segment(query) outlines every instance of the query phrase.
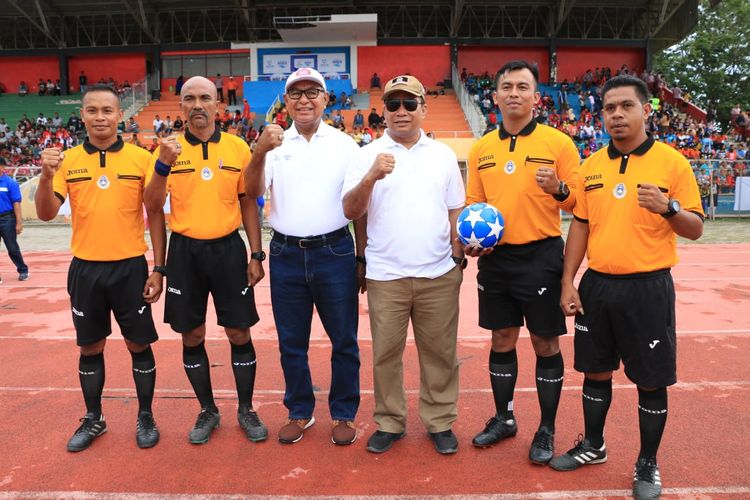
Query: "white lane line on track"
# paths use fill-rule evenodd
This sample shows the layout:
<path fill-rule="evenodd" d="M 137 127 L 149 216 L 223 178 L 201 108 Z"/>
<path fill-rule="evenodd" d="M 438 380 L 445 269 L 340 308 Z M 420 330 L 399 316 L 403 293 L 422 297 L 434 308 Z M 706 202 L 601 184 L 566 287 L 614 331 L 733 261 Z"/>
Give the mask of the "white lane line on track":
<path fill-rule="evenodd" d="M 732 329 L 728 330 L 681 330 L 676 333 L 678 337 L 726 336 L 743 337 L 750 335 L 750 329 Z M 76 339 L 75 335 L 65 335 L 49 336 L 32 334 L 30 335 L 18 335 L 0 336 L 0 341 L 5 340 L 28 340 L 51 341 L 71 341 Z M 486 335 L 458 335 L 458 341 L 490 341 L 489 330 Z M 310 344 L 330 344 L 330 340 L 326 338 L 310 338 Z M 160 337 L 159 342 L 170 341 L 182 341 L 181 337 L 175 335 L 167 337 Z M 218 335 L 207 335 L 205 340 L 214 341 L 226 340 L 226 336 Z M 269 338 L 257 338 L 253 337 L 253 342 L 278 342 L 277 337 Z M 117 333 L 108 337 L 108 341 L 119 340 L 124 340 Z M 358 341 L 371 341 L 372 337 L 359 336 Z M 519 337 L 528 338 L 529 334 L 523 328 Z M 407 339 L 408 344 L 415 342 L 411 335 Z M 561 338 L 573 338 L 572 333 Z"/>
<path fill-rule="evenodd" d="M 542 500 L 600 498 L 631 498 L 632 492 L 628 489 L 607 489 L 603 490 L 590 490 L 534 491 L 523 491 L 511 493 L 488 494 L 418 495 L 339 495 L 332 496 L 318 495 L 303 496 L 299 495 L 289 496 L 210 493 L 211 494 L 185 494 L 117 492 L 51 491 L 10 491 L 0 492 L 0 500 L 14 500 L 18 499 L 39 500 L 55 499 L 66 500 L 227 500 L 268 499 L 290 500 L 295 499 L 318 500 L 331 499 L 354 500 L 386 500 L 405 499 L 438 500 L 488 499 L 499 500 L 517 500 L 521 498 L 529 500 Z M 688 496 L 717 494 L 722 495 L 750 495 L 750 487 L 739 485 L 727 486 L 681 487 L 664 488 L 662 495 Z"/>
<path fill-rule="evenodd" d="M 698 390 L 714 389 L 721 390 L 744 390 L 750 388 L 750 381 L 739 380 L 741 381 L 719 381 L 679 382 L 670 388 L 676 390 L 691 392 Z M 80 387 L 24 387 L 0 386 L 0 393 L 55 393 L 80 392 Z M 158 388 L 154 391 L 161 397 L 193 396 L 193 389 L 163 388 Z M 135 392 L 133 388 L 104 388 L 104 395 L 111 397 L 135 397 Z M 259 396 L 283 395 L 285 390 L 275 390 L 271 389 L 261 390 L 256 389 L 253 394 Z M 461 394 L 477 394 L 492 393 L 491 388 L 460 389 Z M 224 396 L 232 398 L 236 397 L 236 391 L 231 389 L 214 389 L 214 394 L 218 396 Z M 613 390 L 634 389 L 634 384 L 613 384 Z M 516 387 L 515 392 L 528 393 L 536 392 L 536 387 Z M 583 389 L 581 385 L 563 386 L 563 391 L 572 391 L 579 392 Z M 407 389 L 406 393 L 412 395 L 420 394 L 418 389 Z M 373 395 L 373 390 L 362 389 L 361 394 Z M 324 395 L 328 394 L 328 390 L 317 390 L 316 394 Z"/>

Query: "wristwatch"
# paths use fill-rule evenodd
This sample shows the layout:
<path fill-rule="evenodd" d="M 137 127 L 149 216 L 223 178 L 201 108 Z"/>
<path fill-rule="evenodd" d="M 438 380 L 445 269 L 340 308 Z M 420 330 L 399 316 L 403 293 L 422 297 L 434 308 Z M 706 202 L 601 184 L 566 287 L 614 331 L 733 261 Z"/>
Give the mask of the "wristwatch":
<path fill-rule="evenodd" d="M 667 204 L 667 211 L 660 215 L 666 219 L 670 218 L 674 216 L 681 210 L 681 206 L 678 200 L 670 198 Z"/>
<path fill-rule="evenodd" d="M 266 255 L 264 251 L 260 251 L 251 253 L 250 258 L 257 261 L 262 262 L 266 259 Z"/>
<path fill-rule="evenodd" d="M 567 199 L 570 193 L 570 189 L 564 181 L 560 180 L 559 184 L 558 193 L 552 197 L 558 201 L 563 201 Z"/>
<path fill-rule="evenodd" d="M 167 267 L 165 266 L 155 265 L 153 268 L 152 272 L 156 272 L 160 273 L 163 277 L 167 277 Z"/>
<path fill-rule="evenodd" d="M 468 264 L 468 259 L 464 257 L 452 256 L 453 261 L 458 265 L 460 266 L 462 270 L 466 268 Z"/>

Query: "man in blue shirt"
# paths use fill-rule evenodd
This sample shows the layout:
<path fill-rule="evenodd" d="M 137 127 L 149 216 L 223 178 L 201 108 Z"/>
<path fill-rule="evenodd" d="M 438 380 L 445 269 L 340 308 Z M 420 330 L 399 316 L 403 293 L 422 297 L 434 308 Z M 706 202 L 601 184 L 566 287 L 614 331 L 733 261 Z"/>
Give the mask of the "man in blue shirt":
<path fill-rule="evenodd" d="M 16 266 L 19 276 L 19 281 L 24 281 L 29 278 L 28 267 L 24 261 L 16 239 L 18 234 L 22 233 L 21 196 L 19 186 L 15 180 L 5 174 L 4 168 L 6 164 L 5 158 L 0 157 L 0 239 L 5 245 L 11 259 Z M 2 279 L 0 276 L 0 283 Z"/>

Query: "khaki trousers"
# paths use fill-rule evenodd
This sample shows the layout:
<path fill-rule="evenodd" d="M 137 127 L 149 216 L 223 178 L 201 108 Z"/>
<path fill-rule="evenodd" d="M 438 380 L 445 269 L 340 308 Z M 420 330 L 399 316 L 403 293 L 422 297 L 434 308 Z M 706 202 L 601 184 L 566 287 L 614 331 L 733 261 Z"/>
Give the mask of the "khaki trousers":
<path fill-rule="evenodd" d="M 407 335 L 408 324 L 411 319 L 420 367 L 420 398 L 419 411 L 421 419 L 429 432 L 440 432 L 450 429 L 457 416 L 457 407 L 459 372 L 456 351 L 459 309 L 458 300 L 463 273 L 457 266 L 446 274 L 435 279 L 419 278 L 405 278 L 388 281 L 367 280 L 367 288 L 370 322 L 373 341 L 373 361 L 375 408 L 374 417 L 379 429 L 386 432 L 399 433 L 405 431 L 407 409 L 406 396 L 403 384 L 403 356 Z"/>

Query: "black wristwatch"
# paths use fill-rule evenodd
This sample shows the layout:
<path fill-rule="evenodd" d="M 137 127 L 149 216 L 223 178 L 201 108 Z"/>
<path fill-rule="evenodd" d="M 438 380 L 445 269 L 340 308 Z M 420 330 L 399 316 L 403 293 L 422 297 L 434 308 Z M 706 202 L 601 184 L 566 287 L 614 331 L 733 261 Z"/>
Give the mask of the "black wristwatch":
<path fill-rule="evenodd" d="M 355 258 L 356 262 L 361 264 L 366 265 L 366 260 L 365 256 L 356 255 Z"/>
<path fill-rule="evenodd" d="M 667 219 L 674 216 L 681 210 L 681 206 L 678 200 L 669 198 L 667 206 L 667 212 L 660 214 L 663 218 Z"/>
<path fill-rule="evenodd" d="M 462 270 L 466 268 L 468 264 L 468 259 L 464 257 L 462 257 L 452 256 L 452 258 L 455 263 L 460 266 Z"/>
<path fill-rule="evenodd" d="M 156 272 L 160 273 L 163 277 L 166 277 L 167 275 L 167 267 L 165 266 L 154 265 L 152 272 Z"/>
<path fill-rule="evenodd" d="M 250 256 L 251 259 L 256 260 L 260 262 L 262 262 L 266 259 L 266 255 L 264 251 L 260 250 L 262 251 L 256 252 L 252 252 Z"/>
<path fill-rule="evenodd" d="M 566 200 L 570 194 L 570 189 L 564 181 L 560 180 L 559 185 L 558 193 L 552 196 L 554 199 L 561 202 Z"/>

